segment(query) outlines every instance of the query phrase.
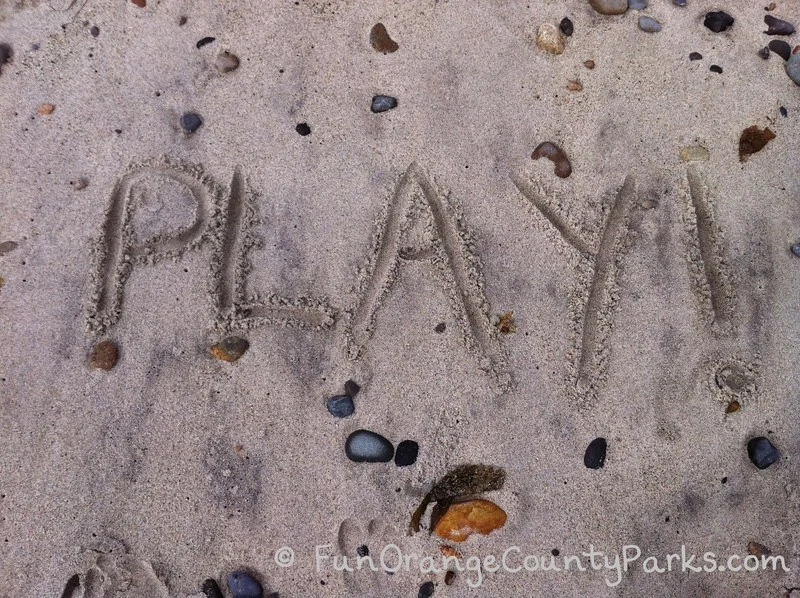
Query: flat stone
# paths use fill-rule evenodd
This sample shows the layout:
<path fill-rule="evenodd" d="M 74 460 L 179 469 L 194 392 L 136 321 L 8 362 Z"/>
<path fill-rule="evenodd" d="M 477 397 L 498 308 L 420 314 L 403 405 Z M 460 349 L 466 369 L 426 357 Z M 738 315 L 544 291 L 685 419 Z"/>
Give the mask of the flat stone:
<path fill-rule="evenodd" d="M 628 0 L 589 0 L 589 3 L 592 8 L 599 13 L 605 15 L 617 15 L 624 14 L 628 9 Z"/>
<path fill-rule="evenodd" d="M 628 8 L 632 10 L 645 10 L 648 6 L 648 0 L 628 0 Z"/>
<path fill-rule="evenodd" d="M 607 442 L 605 438 L 599 437 L 590 442 L 590 443 L 587 447 L 584 456 L 584 463 L 587 468 L 594 469 L 599 469 L 603 467 L 606 458 L 607 448 Z"/>
<path fill-rule="evenodd" d="M 765 437 L 757 437 L 748 441 L 747 448 L 749 458 L 758 469 L 762 470 L 767 468 L 774 463 L 778 461 L 780 457 L 780 453 L 776 447 Z"/>
<path fill-rule="evenodd" d="M 696 52 L 691 52 L 689 55 L 689 60 L 691 61 L 695 61 L 702 60 L 703 56 L 700 53 Z"/>
<path fill-rule="evenodd" d="M 202 126 L 203 122 L 202 118 L 197 113 L 191 112 L 183 114 L 180 119 L 180 124 L 184 131 L 190 134 L 194 133 Z"/>
<path fill-rule="evenodd" d="M 347 395 L 337 395 L 328 399 L 326 404 L 328 410 L 334 417 L 341 418 L 347 417 L 353 414 L 355 410 L 354 402 L 351 396 Z"/>
<path fill-rule="evenodd" d="M 398 104 L 397 99 L 393 97 L 384 95 L 377 95 L 372 98 L 371 107 L 371 111 L 374 113 L 381 113 L 396 108 Z"/>
<path fill-rule="evenodd" d="M 237 361 L 249 348 L 249 342 L 241 337 L 229 336 L 209 348 L 210 352 L 214 357 L 223 361 L 231 363 Z"/>
<path fill-rule="evenodd" d="M 558 28 L 548 22 L 539 26 L 536 36 L 536 46 L 542 50 L 553 55 L 559 55 L 563 53 L 565 48 L 565 42 L 564 37 Z"/>
<path fill-rule="evenodd" d="M 675 6 L 684 7 L 687 5 L 687 0 L 673 0 L 673 3 Z"/>
<path fill-rule="evenodd" d="M 686 146 L 680 150 L 680 159 L 685 162 L 704 161 L 708 161 L 710 156 L 709 152 L 705 147 L 698 145 Z"/>
<path fill-rule="evenodd" d="M 217 56 L 215 60 L 215 66 L 218 71 L 219 72 L 224 74 L 235 70 L 239 67 L 240 61 L 237 56 L 227 51 L 224 51 Z"/>
<path fill-rule="evenodd" d="M 117 363 L 119 354 L 117 345 L 112 340 L 104 340 L 99 342 L 93 347 L 88 356 L 88 362 L 91 367 L 108 371 L 112 369 Z"/>
<path fill-rule="evenodd" d="M 398 444 L 394 457 L 396 466 L 401 467 L 413 465 L 417 459 L 419 451 L 419 447 L 418 443 L 412 440 L 404 440 Z"/>
<path fill-rule="evenodd" d="M 455 542 L 462 542 L 474 533 L 485 535 L 504 526 L 507 519 L 507 515 L 504 510 L 494 503 L 483 499 L 477 499 L 451 504 L 435 525 L 434 532 L 441 538 Z"/>
<path fill-rule="evenodd" d="M 706 13 L 704 20 L 704 25 L 712 31 L 717 33 L 725 31 L 734 24 L 735 20 L 732 16 L 722 11 L 714 11 Z"/>
<path fill-rule="evenodd" d="M 662 27 L 661 23 L 654 19 L 650 17 L 646 16 L 640 16 L 638 20 L 638 25 L 641 30 L 646 32 L 653 33 L 661 31 Z"/>
<path fill-rule="evenodd" d="M 740 162 L 746 162 L 751 155 L 760 151 L 766 146 L 769 141 L 775 139 L 775 134 L 767 126 L 763 130 L 756 126 L 752 126 L 745 129 L 740 136 L 739 147 L 739 154 Z M 800 61 L 797 62 L 800 66 Z"/>
<path fill-rule="evenodd" d="M 384 437 L 376 433 L 362 429 L 354 432 L 348 437 L 345 446 L 345 453 L 350 460 L 356 462 L 366 462 L 370 463 L 385 462 L 391 461 L 394 455 L 394 448 L 391 442 Z"/>
<path fill-rule="evenodd" d="M 240 571 L 229 573 L 227 577 L 227 582 L 233 598 L 263 598 L 263 589 L 260 583 L 246 572 Z"/>
<path fill-rule="evenodd" d="M 377 23 L 372 28 L 370 34 L 370 43 L 375 50 L 385 54 L 392 53 L 398 50 L 399 46 L 390 36 L 385 26 L 381 23 Z"/>
<path fill-rule="evenodd" d="M 792 54 L 786 62 L 785 65 L 785 70 L 790 79 L 797 85 L 800 86 L 800 54 Z"/>
<path fill-rule="evenodd" d="M 785 60 L 789 60 L 791 56 L 791 47 L 786 41 L 782 40 L 771 40 L 768 45 L 767 48 L 780 56 Z"/>
<path fill-rule="evenodd" d="M 208 598 L 224 598 L 223 594 L 220 587 L 214 579 L 209 578 L 205 580 L 201 588 L 204 595 Z"/>
<path fill-rule="evenodd" d="M 3 242 L 0 242 L 0 256 L 7 254 L 13 251 L 18 247 L 18 243 L 11 241 L 7 241 Z"/>
<path fill-rule="evenodd" d="M 429 581 L 422 584 L 419 589 L 418 594 L 418 598 L 429 598 L 434 595 L 435 587 L 433 581 Z"/>

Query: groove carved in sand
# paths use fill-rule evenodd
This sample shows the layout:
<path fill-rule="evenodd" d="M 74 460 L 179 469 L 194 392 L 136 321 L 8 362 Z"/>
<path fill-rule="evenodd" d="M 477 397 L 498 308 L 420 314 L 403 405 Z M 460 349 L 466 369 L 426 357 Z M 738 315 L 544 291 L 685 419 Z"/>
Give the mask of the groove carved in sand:
<path fill-rule="evenodd" d="M 370 259 L 360 274 L 355 307 L 346 330 L 350 359 L 358 359 L 374 331 L 378 312 L 396 280 L 403 263 L 414 260 L 430 262 L 443 284 L 456 319 L 460 322 L 463 336 L 469 350 L 475 354 L 482 367 L 504 391 L 511 385 L 504 352 L 496 331 L 491 325 L 487 301 L 484 295 L 479 259 L 470 251 L 473 243 L 465 228 L 463 220 L 447 194 L 439 192 L 416 163 L 412 163 L 401 178 L 381 220 L 377 225 Z"/>

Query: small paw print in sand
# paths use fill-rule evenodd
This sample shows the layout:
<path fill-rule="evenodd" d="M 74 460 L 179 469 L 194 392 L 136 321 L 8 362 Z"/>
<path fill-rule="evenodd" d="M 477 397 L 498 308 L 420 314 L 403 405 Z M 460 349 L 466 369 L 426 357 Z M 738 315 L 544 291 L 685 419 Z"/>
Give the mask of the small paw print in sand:
<path fill-rule="evenodd" d="M 516 332 L 516 324 L 513 315 L 513 311 L 508 311 L 499 316 L 498 320 L 495 324 L 495 327 L 503 334 L 510 334 Z"/>

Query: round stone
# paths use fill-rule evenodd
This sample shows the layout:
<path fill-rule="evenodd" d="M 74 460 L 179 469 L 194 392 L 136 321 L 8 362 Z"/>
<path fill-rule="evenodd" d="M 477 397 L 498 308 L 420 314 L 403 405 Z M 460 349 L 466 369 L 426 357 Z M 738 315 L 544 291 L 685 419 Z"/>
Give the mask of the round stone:
<path fill-rule="evenodd" d="M 640 16 L 638 21 L 638 25 L 641 30 L 646 32 L 653 33 L 661 31 L 662 25 L 656 20 L 650 17 L 646 16 Z"/>
<path fill-rule="evenodd" d="M 97 369 L 110 370 L 115 366 L 118 360 L 118 347 L 113 341 L 105 340 L 96 344 L 89 353 L 88 360 L 89 365 Z"/>
<path fill-rule="evenodd" d="M 572 35 L 574 31 L 574 25 L 572 21 L 568 17 L 564 17 L 559 24 L 559 28 L 562 33 L 568 37 Z"/>
<path fill-rule="evenodd" d="M 648 0 L 628 0 L 628 5 L 629 9 L 636 10 L 645 10 L 648 6 Z"/>
<path fill-rule="evenodd" d="M 296 132 L 302 136 L 307 136 L 312 133 L 311 132 L 311 128 L 307 123 L 303 122 L 296 125 Z"/>
<path fill-rule="evenodd" d="M 345 382 L 344 388 L 346 394 L 353 398 L 357 395 L 360 390 L 360 385 L 353 380 L 351 378 Z"/>
<path fill-rule="evenodd" d="M 607 442 L 605 438 L 599 437 L 591 441 L 584 454 L 584 463 L 587 468 L 594 469 L 599 469 L 603 467 L 606 458 L 607 446 Z"/>
<path fill-rule="evenodd" d="M 384 437 L 376 433 L 362 429 L 354 432 L 348 437 L 345 446 L 345 453 L 350 460 L 356 462 L 365 462 L 374 463 L 391 461 L 394 455 L 394 448 L 391 442 Z"/>
<path fill-rule="evenodd" d="M 771 465 L 779 460 L 780 454 L 777 448 L 765 437 L 757 437 L 748 441 L 747 448 L 749 458 L 758 469 L 762 470 L 767 468 Z"/>
<path fill-rule="evenodd" d="M 351 396 L 347 395 L 337 395 L 328 399 L 327 404 L 327 409 L 334 417 L 341 418 L 347 417 L 353 414 L 355 410 L 354 402 Z"/>
<path fill-rule="evenodd" d="M 187 133 L 192 134 L 194 133 L 202 126 L 203 122 L 202 118 L 197 113 L 189 112 L 182 115 L 180 121 L 181 126 Z"/>
<path fill-rule="evenodd" d="M 419 446 L 417 442 L 410 440 L 404 440 L 398 444 L 396 452 L 394 457 L 396 466 L 400 467 L 409 466 L 414 464 L 417 459 L 419 451 Z"/>
<path fill-rule="evenodd" d="M 536 36 L 536 44 L 539 49 L 554 55 L 559 55 L 563 53 L 565 48 L 565 40 L 558 28 L 551 24 L 545 23 L 538 28 Z"/>
<path fill-rule="evenodd" d="M 793 54 L 788 59 L 785 64 L 785 70 L 790 79 L 797 85 L 800 86 L 800 54 Z"/>
<path fill-rule="evenodd" d="M 228 336 L 208 349 L 215 358 L 231 363 L 237 361 L 249 348 L 249 342 L 245 339 L 234 336 Z"/>
<path fill-rule="evenodd" d="M 429 581 L 422 584 L 419 589 L 418 594 L 418 598 L 429 598 L 434 595 L 435 587 L 433 581 Z"/>
<path fill-rule="evenodd" d="M 233 598 L 263 598 L 263 589 L 260 583 L 250 575 L 242 571 L 236 571 L 227 575 L 227 582 Z"/>
<path fill-rule="evenodd" d="M 396 108 L 398 104 L 397 99 L 393 97 L 384 95 L 377 95 L 372 98 L 371 107 L 371 111 L 374 113 L 381 113 Z"/>
<path fill-rule="evenodd" d="M 619 15 L 625 13 L 628 9 L 628 0 L 589 0 L 590 6 L 596 11 L 601 14 L 608 15 Z"/>

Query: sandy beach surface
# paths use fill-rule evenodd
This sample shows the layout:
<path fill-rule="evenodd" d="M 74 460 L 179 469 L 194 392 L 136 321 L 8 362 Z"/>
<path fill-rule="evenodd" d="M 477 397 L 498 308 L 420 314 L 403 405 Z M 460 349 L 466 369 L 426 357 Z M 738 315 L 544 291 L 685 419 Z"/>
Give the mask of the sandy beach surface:
<path fill-rule="evenodd" d="M 256 597 L 228 585 L 227 575 L 242 571 L 262 585 L 264 596 L 607 596 L 800 596 L 800 317 L 800 177 L 800 87 L 788 77 L 780 51 L 758 52 L 774 39 L 800 45 L 800 35 L 766 35 L 765 14 L 800 25 L 800 4 L 792 0 L 687 0 L 686 7 L 664 0 L 618 15 L 602 15 L 585 0 L 461 2 L 454 0 L 376 1 L 0 0 L 0 598 L 213 598 L 212 579 L 226 598 Z M 434 518 L 466 497 L 489 500 L 508 516 L 500 528 L 457 542 L 433 534 L 430 507 L 417 534 L 409 531 L 411 516 L 431 489 L 440 501 Z M 482 486 L 473 480 L 444 497 L 442 478 L 464 464 L 482 465 L 505 481 Z M 366 556 L 365 546 L 380 570 L 340 571 L 343 557 Z M 464 570 L 445 580 L 442 545 L 457 551 Z M 716 32 L 704 23 L 710 11 L 725 11 L 735 22 Z M 336 418 L 327 400 L 345 395 L 338 404 L 355 412 Z M 413 558 L 395 573 L 392 569 L 401 555 Z"/>

